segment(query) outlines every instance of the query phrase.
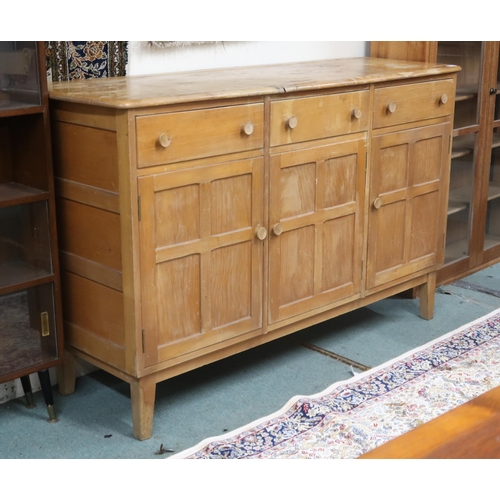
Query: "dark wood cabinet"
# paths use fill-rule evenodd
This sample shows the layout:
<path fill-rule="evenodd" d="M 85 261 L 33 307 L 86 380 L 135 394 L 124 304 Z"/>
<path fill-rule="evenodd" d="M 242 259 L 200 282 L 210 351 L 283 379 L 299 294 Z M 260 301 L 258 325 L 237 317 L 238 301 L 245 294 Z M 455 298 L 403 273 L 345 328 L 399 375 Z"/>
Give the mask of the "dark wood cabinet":
<path fill-rule="evenodd" d="M 63 344 L 61 314 L 61 300 L 58 259 L 48 106 L 48 93 L 43 42 L 2 42 L 0 44 L 0 383 L 21 377 L 25 379 L 31 373 L 44 372 L 41 379 L 44 396 L 46 391 L 42 380 L 47 378 L 46 370 L 62 361 Z"/>
<path fill-rule="evenodd" d="M 390 42 L 371 42 L 371 55 L 374 57 L 459 65 L 461 69 L 457 76 L 457 84 L 455 106 L 445 253 L 444 264 L 436 275 L 438 284 L 449 283 L 500 261 L 500 156 L 498 152 L 500 145 L 500 98 L 498 94 L 500 41 L 442 41 L 410 42 L 406 41 Z"/>

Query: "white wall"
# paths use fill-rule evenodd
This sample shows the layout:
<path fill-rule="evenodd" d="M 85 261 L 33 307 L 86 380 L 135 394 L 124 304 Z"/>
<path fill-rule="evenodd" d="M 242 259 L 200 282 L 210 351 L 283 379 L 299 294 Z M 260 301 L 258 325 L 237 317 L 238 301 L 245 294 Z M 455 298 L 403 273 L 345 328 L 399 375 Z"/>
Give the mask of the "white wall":
<path fill-rule="evenodd" d="M 129 75 L 136 75 L 172 72 L 223 67 L 233 67 L 264 64 L 268 64 L 351 57 L 362 57 L 369 55 L 369 42 L 363 41 L 293 41 L 289 42 L 283 41 L 222 42 L 182 47 L 175 47 L 159 49 L 150 47 L 147 42 L 131 41 L 129 45 L 129 61 L 127 71 Z"/>

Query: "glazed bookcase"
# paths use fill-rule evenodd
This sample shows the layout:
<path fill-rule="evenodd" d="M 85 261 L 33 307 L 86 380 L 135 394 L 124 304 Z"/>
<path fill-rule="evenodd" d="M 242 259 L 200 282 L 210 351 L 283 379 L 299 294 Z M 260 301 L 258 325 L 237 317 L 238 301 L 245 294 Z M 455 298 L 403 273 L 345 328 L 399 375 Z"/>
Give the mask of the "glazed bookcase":
<path fill-rule="evenodd" d="M 47 369 L 61 363 L 63 350 L 60 288 L 51 149 L 50 122 L 48 111 L 48 95 L 43 42 L 3 42 L 0 47 L 0 383 L 21 378 L 26 394 L 30 394 L 29 375 L 38 371 L 47 404 L 52 406 Z M 55 413 L 50 408 L 51 419 L 55 420 Z"/>

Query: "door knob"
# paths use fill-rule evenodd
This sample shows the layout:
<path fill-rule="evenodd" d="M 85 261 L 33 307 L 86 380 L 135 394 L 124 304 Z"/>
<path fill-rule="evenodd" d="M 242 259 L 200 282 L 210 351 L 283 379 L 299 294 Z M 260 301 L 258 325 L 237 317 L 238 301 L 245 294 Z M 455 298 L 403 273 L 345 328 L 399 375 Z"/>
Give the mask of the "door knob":
<path fill-rule="evenodd" d="M 262 241 L 266 239 L 267 235 L 267 231 L 265 227 L 261 227 L 257 230 L 256 234 L 257 238 Z"/>
<path fill-rule="evenodd" d="M 273 226 L 273 233 L 277 236 L 279 236 L 283 231 L 283 227 L 281 223 L 278 223 Z"/>
<path fill-rule="evenodd" d="M 382 205 L 382 200 L 380 198 L 376 198 L 373 203 L 373 207 L 378 210 Z"/>

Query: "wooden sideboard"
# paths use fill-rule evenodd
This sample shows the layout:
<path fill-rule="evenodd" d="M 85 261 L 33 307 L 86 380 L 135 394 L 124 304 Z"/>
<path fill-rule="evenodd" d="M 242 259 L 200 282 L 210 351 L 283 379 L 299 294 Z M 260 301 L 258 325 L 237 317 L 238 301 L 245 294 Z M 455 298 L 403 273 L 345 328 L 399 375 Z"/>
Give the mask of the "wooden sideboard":
<path fill-rule="evenodd" d="M 60 382 L 61 393 L 74 391 L 75 355 L 130 383 L 134 434 L 139 440 L 151 437 L 156 383 L 416 286 L 420 288 L 421 317 L 431 320 L 433 313 L 436 269 L 443 261 L 452 126 L 457 66 L 360 58 L 57 83 L 50 90 L 67 354 Z"/>

